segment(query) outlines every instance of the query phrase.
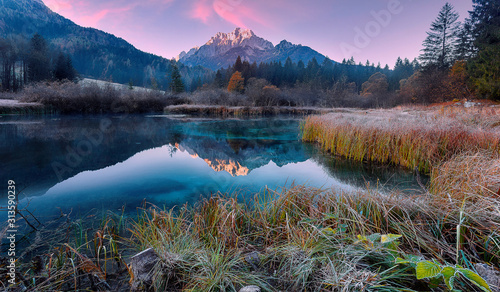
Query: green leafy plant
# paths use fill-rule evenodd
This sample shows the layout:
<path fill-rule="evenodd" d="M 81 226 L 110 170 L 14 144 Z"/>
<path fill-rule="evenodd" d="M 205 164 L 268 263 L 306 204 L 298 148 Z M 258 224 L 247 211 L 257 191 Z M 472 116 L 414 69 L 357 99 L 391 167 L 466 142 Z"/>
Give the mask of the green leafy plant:
<path fill-rule="evenodd" d="M 460 291 L 455 289 L 454 284 L 457 277 L 461 276 L 463 277 L 475 285 L 483 291 L 492 292 L 487 282 L 479 275 L 471 270 L 458 265 L 453 266 L 449 265 L 442 265 L 434 261 L 421 260 L 421 259 L 415 256 L 409 256 L 408 259 L 396 258 L 396 264 L 408 264 L 414 268 L 416 273 L 416 278 L 419 280 L 427 279 L 431 280 L 431 283 L 437 283 L 437 280 L 443 280 L 450 291 Z"/>

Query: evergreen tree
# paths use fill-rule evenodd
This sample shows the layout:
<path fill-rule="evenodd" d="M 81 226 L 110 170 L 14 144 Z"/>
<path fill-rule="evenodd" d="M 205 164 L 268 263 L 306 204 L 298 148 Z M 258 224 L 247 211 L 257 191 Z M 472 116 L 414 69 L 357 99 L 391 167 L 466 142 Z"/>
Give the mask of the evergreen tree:
<path fill-rule="evenodd" d="M 181 77 L 181 75 L 176 63 L 172 61 L 172 70 L 170 82 L 170 89 L 172 93 L 181 93 L 185 91 L 185 87 Z"/>
<path fill-rule="evenodd" d="M 74 68 L 73 67 L 71 59 L 69 55 L 66 55 L 61 52 L 58 56 L 54 70 L 54 78 L 60 81 L 65 79 L 68 80 L 72 81 L 76 79 L 76 72 Z"/>
<path fill-rule="evenodd" d="M 472 81 L 475 86 L 478 95 L 492 99 L 500 100 L 500 2 L 491 0 L 473 0 L 474 5 L 473 10 L 470 15 L 472 26 L 473 35 L 475 38 L 475 45 L 479 51 L 477 55 L 470 63 L 469 68 Z"/>
<path fill-rule="evenodd" d="M 240 56 L 238 56 L 236 61 L 233 67 L 234 72 L 239 71 L 237 72 L 242 72 L 243 70 L 243 64 L 242 60 Z"/>
<path fill-rule="evenodd" d="M 222 74 L 220 68 L 216 73 L 214 82 L 216 87 L 219 88 L 225 87 L 223 86 L 224 82 Z"/>
<path fill-rule="evenodd" d="M 457 39 L 457 45 L 454 53 L 458 61 L 468 60 L 475 56 L 476 52 L 476 47 L 475 47 L 471 21 L 468 18 L 460 28 L 458 32 Z"/>
<path fill-rule="evenodd" d="M 420 58 L 425 66 L 436 66 L 442 69 L 450 68 L 454 61 L 454 55 L 456 44 L 459 25 L 457 21 L 459 17 L 458 13 L 454 11 L 454 7 L 450 4 L 446 3 L 441 10 L 436 20 L 431 25 L 430 32 L 427 32 L 427 37 L 423 43 L 424 48 Z"/>
<path fill-rule="evenodd" d="M 37 82 L 45 80 L 50 79 L 51 74 L 50 69 L 50 63 L 49 52 L 47 44 L 45 40 L 42 36 L 37 33 L 32 37 L 30 45 L 30 51 L 28 59 L 28 72 L 30 81 Z"/>

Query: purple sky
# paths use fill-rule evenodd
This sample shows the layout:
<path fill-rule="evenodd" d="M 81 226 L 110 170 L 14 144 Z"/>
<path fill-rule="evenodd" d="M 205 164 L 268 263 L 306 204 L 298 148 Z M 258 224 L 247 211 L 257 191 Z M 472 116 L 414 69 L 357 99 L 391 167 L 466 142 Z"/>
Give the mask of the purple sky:
<path fill-rule="evenodd" d="M 357 62 L 365 63 L 367 59 L 376 64 L 393 66 L 398 56 L 412 59 L 418 55 L 431 23 L 436 17 L 445 0 L 250 0 L 60 0 L 43 0 L 52 10 L 72 20 L 79 25 L 97 28 L 123 38 L 141 50 L 170 58 L 193 47 L 202 45 L 218 32 L 230 32 L 236 27 L 250 28 L 258 35 L 276 44 L 285 39 L 293 43 L 307 45 L 336 61 L 353 56 Z M 451 0 L 450 2 L 464 19 L 472 8 L 472 0 Z"/>

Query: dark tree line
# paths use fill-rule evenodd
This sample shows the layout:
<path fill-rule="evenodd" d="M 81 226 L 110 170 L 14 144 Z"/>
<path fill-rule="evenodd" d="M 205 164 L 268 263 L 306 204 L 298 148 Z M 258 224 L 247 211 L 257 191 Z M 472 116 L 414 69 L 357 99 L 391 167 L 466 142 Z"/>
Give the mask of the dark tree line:
<path fill-rule="evenodd" d="M 349 60 L 345 60 L 341 63 L 334 62 L 327 57 L 320 65 L 314 58 L 306 64 L 300 60 L 298 63 L 292 62 L 289 57 L 284 64 L 280 62 L 262 63 L 258 65 L 255 62 L 251 64 L 247 61 L 243 61 L 239 56 L 233 66 L 226 69 L 217 70 L 213 84 L 217 87 L 222 88 L 227 87 L 231 78 L 235 72 L 240 72 L 246 86 L 251 78 L 264 79 L 271 84 L 279 88 L 288 88 L 303 85 L 307 85 L 319 90 L 328 90 L 338 86 L 339 83 L 347 83 L 354 87 L 356 91 L 362 91 L 363 84 L 368 81 L 371 76 L 377 73 L 381 73 L 387 77 L 390 91 L 395 91 L 399 89 L 400 80 L 410 77 L 415 71 L 419 69 L 419 64 L 416 60 L 410 61 L 406 59 L 397 58 L 395 66 L 391 71 L 387 65 L 382 68 L 380 64 L 376 66 L 368 61 L 364 65 L 360 63 L 356 64 L 353 58 Z"/>
<path fill-rule="evenodd" d="M 37 82 L 49 80 L 75 80 L 77 77 L 77 73 L 73 67 L 71 58 L 67 55 L 50 49 L 44 38 L 40 34 L 35 34 L 29 42 L 20 37 L 13 37 L 6 39 L 0 39 L 0 54 L 1 70 L 0 75 L 2 91 L 17 91 L 30 82 Z"/>
<path fill-rule="evenodd" d="M 431 25 L 428 35 L 423 44 L 424 48 L 420 57 L 423 67 L 416 74 L 404 81 L 402 91 L 416 102 L 437 102 L 455 99 L 475 97 L 500 100 L 500 2 L 488 0 L 473 0 L 474 5 L 469 17 L 462 23 L 458 22 L 459 15 L 451 4 L 447 3 L 443 6 L 436 19 Z"/>

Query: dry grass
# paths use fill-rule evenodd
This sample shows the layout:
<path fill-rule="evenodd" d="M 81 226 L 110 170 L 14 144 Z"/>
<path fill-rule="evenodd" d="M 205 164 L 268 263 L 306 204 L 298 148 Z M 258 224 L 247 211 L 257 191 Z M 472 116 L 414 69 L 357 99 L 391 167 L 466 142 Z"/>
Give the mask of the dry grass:
<path fill-rule="evenodd" d="M 361 111 L 349 113 L 333 113 L 322 116 L 315 116 L 307 118 L 303 126 L 303 141 L 318 142 L 323 149 L 337 155 L 358 161 L 374 161 L 402 166 L 413 169 L 417 168 L 422 171 L 429 172 L 440 163 L 464 151 L 485 150 L 492 152 L 500 152 L 500 114 L 498 108 L 464 109 L 459 110 L 444 108 L 436 111 L 400 110 L 385 110 Z"/>
<path fill-rule="evenodd" d="M 284 115 L 307 115 L 331 112 L 332 110 L 317 108 L 291 107 L 261 107 L 239 106 L 233 106 L 235 107 L 228 106 L 206 105 L 175 105 L 171 106 L 167 106 L 164 110 L 168 113 L 177 114 L 202 115 L 207 115 L 221 117 L 236 117 L 259 116 Z"/>
<path fill-rule="evenodd" d="M 16 98 L 24 102 L 28 102 L 41 103 L 46 107 L 46 111 L 57 113 L 68 114 L 80 113 L 87 114 L 118 113 L 138 113 L 161 112 L 168 105 L 183 103 L 184 99 L 177 97 L 168 95 L 160 91 L 148 90 L 135 90 L 117 88 L 111 84 L 107 84 L 102 86 L 96 83 L 77 84 L 70 82 L 61 83 L 56 82 L 52 83 L 40 83 L 25 88 Z"/>
<path fill-rule="evenodd" d="M 433 170 L 431 177 L 431 193 L 438 195 L 444 195 L 445 200 L 452 198 L 460 201 L 465 199 L 472 200 L 488 198 L 500 198 L 500 153 L 494 153 L 482 151 L 477 153 L 472 152 L 464 153 L 444 162 L 438 167 Z"/>
<path fill-rule="evenodd" d="M 213 284 L 214 282 L 199 274 L 216 269 L 227 277 L 208 291 L 217 291 L 223 287 L 235 292 L 242 285 L 258 284 L 267 290 L 282 289 L 289 291 L 337 291 L 335 287 L 348 287 L 349 292 L 362 288 L 371 292 L 377 287 L 392 291 L 425 284 L 408 275 L 409 271 L 394 264 L 395 257 L 415 254 L 424 259 L 434 259 L 441 263 L 458 263 L 464 265 L 475 262 L 499 263 L 500 251 L 498 227 L 500 223 L 499 200 L 495 198 L 478 199 L 480 194 L 473 200 L 439 200 L 434 196 L 403 197 L 398 195 L 386 196 L 374 192 L 338 193 L 297 186 L 278 193 L 269 192 L 255 197 L 253 204 L 240 203 L 234 196 L 216 195 L 192 207 L 185 206 L 179 210 L 159 211 L 156 207 L 146 211 L 133 227 L 133 239 L 141 248 L 154 247 L 160 256 L 166 251 L 180 255 L 176 271 L 183 270 L 182 277 L 167 277 L 174 280 L 168 284 L 179 289 Z M 374 234 L 402 234 L 399 246 L 388 248 L 373 241 L 360 241 L 359 236 L 370 238 Z M 257 268 L 244 261 L 230 261 L 241 257 L 250 252 L 258 252 L 261 261 Z M 166 276 L 159 273 L 157 282 L 165 286 Z M 241 282 L 241 271 L 253 276 Z M 214 253 L 221 262 L 210 260 Z M 274 283 L 271 287 L 264 284 L 270 281 Z M 163 260 L 170 263 L 170 255 Z"/>

